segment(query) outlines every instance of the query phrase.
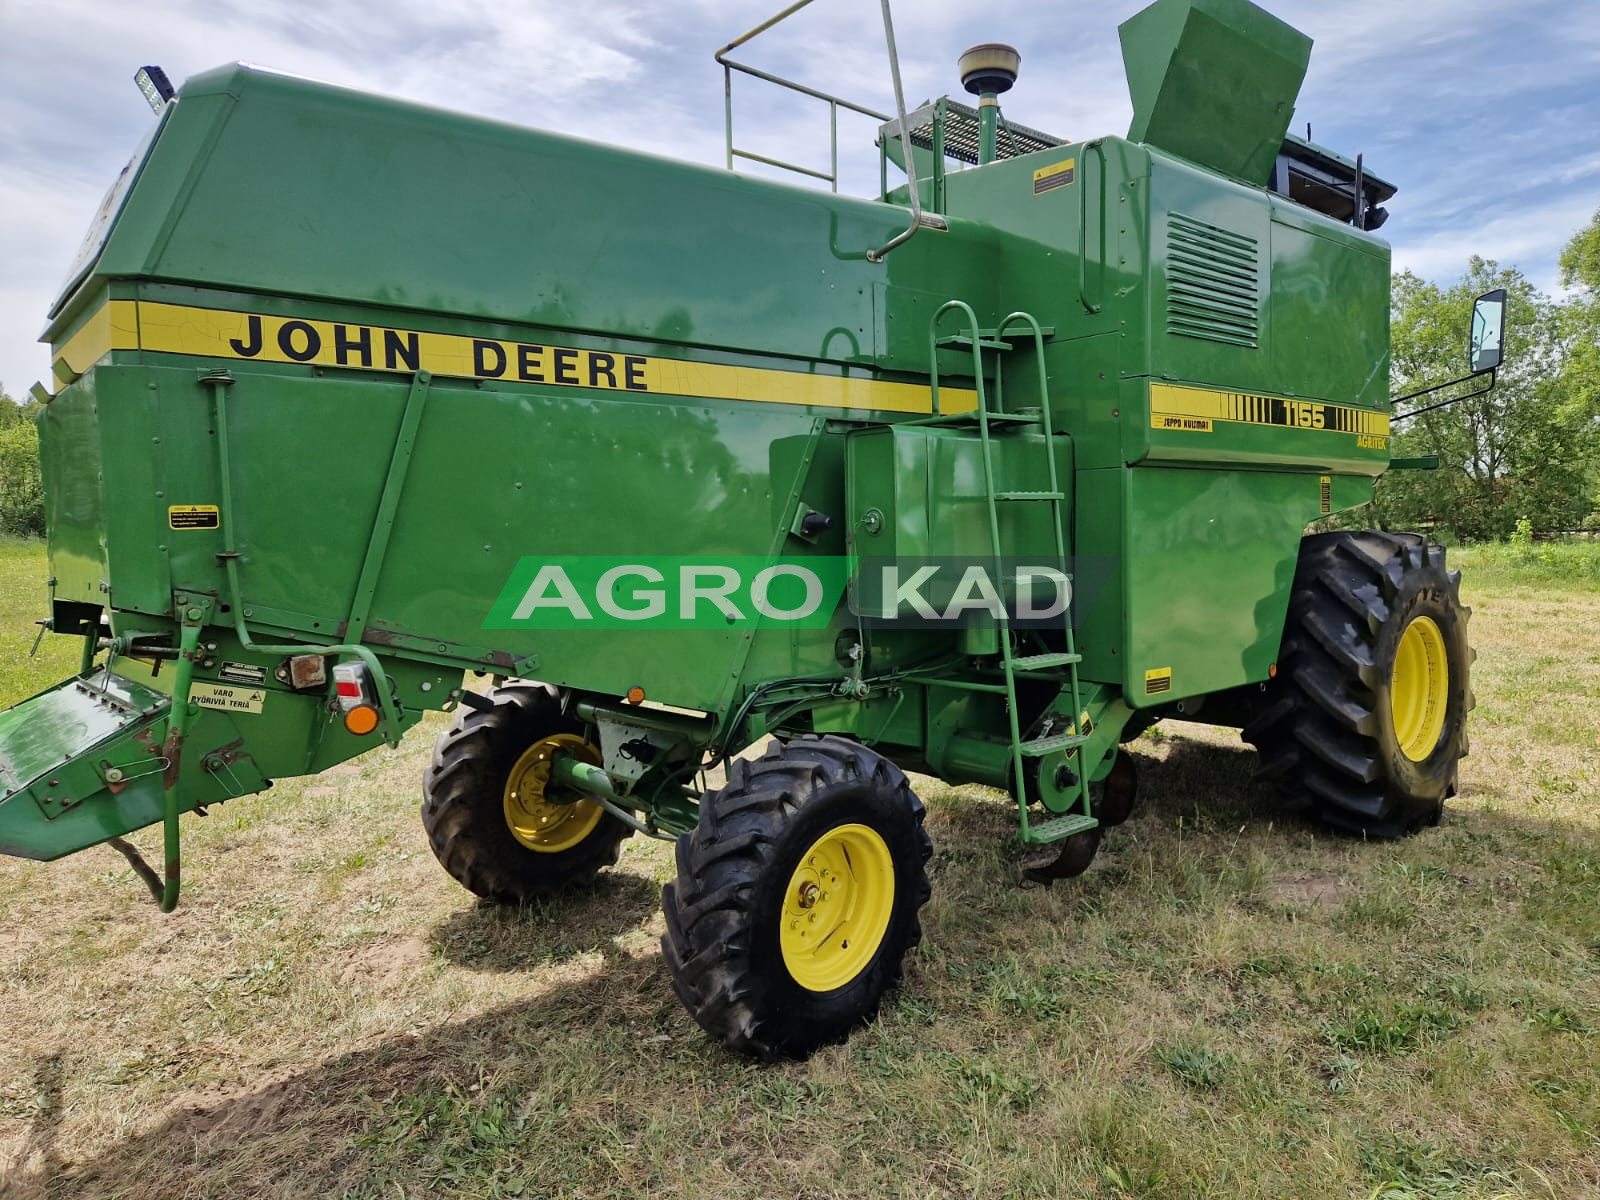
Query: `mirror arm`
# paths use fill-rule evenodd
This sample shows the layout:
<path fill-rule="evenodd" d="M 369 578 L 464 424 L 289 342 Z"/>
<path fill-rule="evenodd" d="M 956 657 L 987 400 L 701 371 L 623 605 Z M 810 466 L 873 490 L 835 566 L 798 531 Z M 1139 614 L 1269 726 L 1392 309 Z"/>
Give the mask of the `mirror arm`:
<path fill-rule="evenodd" d="M 1390 402 L 1392 406 L 1487 375 L 1487 383 L 1479 389 L 1458 397 L 1422 407 L 1391 417 L 1391 425 L 1418 415 L 1443 408 L 1487 394 L 1495 386 L 1497 368 L 1490 368 L 1485 372 L 1476 372 L 1396 398 Z"/>

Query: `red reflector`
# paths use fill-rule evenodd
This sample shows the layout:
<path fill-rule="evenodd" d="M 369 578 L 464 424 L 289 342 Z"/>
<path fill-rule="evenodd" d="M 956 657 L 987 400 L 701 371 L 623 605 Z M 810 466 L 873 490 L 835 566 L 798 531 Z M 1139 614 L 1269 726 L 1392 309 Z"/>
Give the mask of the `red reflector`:
<path fill-rule="evenodd" d="M 337 694 L 342 697 L 361 698 L 362 692 L 359 682 L 353 680 L 339 679 L 336 684 Z"/>

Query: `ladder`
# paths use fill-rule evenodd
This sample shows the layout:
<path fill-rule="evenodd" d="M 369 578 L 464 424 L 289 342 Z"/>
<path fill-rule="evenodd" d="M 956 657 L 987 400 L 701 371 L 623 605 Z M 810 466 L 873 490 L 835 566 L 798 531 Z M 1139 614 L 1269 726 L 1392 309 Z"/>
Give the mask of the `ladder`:
<path fill-rule="evenodd" d="M 1065 500 L 1056 465 L 1044 353 L 1044 331 L 1032 314 L 1012 311 L 995 330 L 980 330 L 974 310 L 962 300 L 950 300 L 940 307 L 930 322 L 932 416 L 909 422 L 915 425 L 976 426 L 979 436 L 991 550 L 997 584 L 1005 568 L 999 506 L 1016 503 L 1050 505 L 1057 567 L 1069 581 L 1062 506 Z M 1026 784 L 1026 762 L 1083 746 L 1089 737 L 1077 729 L 1082 707 L 1070 604 L 1062 616 L 1066 651 L 1017 656 L 1012 643 L 1010 617 L 1002 605 L 997 621 L 1004 688 L 980 684 L 954 685 L 1005 692 L 1015 792 L 1019 804 L 1020 838 L 1025 844 L 1051 844 L 1099 826 L 1092 814 L 1085 763 L 1076 763 L 1073 801 L 1066 812 L 1035 822 L 1029 820 Z M 985 391 L 983 351 L 1008 352 L 1015 348 L 1006 338 L 1032 336 L 1039 378 L 1039 408 L 1022 412 L 1004 411 L 1000 361 L 996 359 L 995 388 L 998 406 L 991 411 Z M 1039 428 L 1047 464 L 1048 491 L 1000 490 L 995 485 L 994 431 L 1027 429 Z M 1064 675 L 1071 697 L 1073 715 L 1066 732 L 1050 733 L 1023 740 L 1018 712 L 1017 677 L 1038 674 L 1059 679 Z M 970 349 L 977 404 L 973 413 L 945 414 L 940 407 L 938 355 L 939 348 Z M 966 331 L 940 337 L 941 318 L 952 310 L 964 314 Z M 1026 325 L 1026 331 L 1009 332 L 1014 325 Z"/>

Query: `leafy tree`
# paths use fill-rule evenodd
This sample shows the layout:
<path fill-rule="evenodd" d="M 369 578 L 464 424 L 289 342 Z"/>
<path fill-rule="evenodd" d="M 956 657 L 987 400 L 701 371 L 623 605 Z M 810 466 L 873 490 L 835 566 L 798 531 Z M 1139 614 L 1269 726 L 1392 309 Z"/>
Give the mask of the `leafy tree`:
<path fill-rule="evenodd" d="M 44 534 L 44 508 L 37 433 L 34 421 L 39 406 L 33 402 L 19 406 L 0 385 L 0 533 L 39 536 Z"/>
<path fill-rule="evenodd" d="M 1590 300 L 1600 299 L 1600 210 L 1597 211 L 1589 224 L 1573 236 L 1565 248 L 1560 259 L 1563 286 L 1584 290 Z"/>
<path fill-rule="evenodd" d="M 1397 457 L 1437 453 L 1440 470 L 1391 472 L 1380 483 L 1375 504 L 1380 525 L 1395 528 L 1445 527 L 1461 540 L 1508 537 L 1522 519 L 1537 529 L 1561 529 L 1579 526 L 1594 510 L 1593 476 L 1598 462 L 1596 407 L 1575 384 L 1572 350 L 1586 326 L 1581 316 L 1538 290 L 1516 270 L 1474 256 L 1461 280 L 1445 288 L 1405 272 L 1394 280 L 1392 320 L 1392 390 L 1400 395 L 1461 374 L 1465 369 L 1469 310 L 1474 297 L 1503 286 L 1508 294 L 1505 361 L 1493 391 L 1398 425 L 1392 448 Z M 1399 411 L 1451 397 L 1448 392 L 1397 405 Z M 1467 394 L 1475 385 L 1463 385 L 1455 394 Z"/>
<path fill-rule="evenodd" d="M 1570 326 L 1569 380 L 1574 399 L 1591 411 L 1600 411 L 1600 210 L 1591 221 L 1573 237 L 1564 250 L 1560 260 L 1563 285 L 1573 291 L 1567 315 Z M 1591 478 L 1594 505 L 1600 511 L 1600 469 Z"/>

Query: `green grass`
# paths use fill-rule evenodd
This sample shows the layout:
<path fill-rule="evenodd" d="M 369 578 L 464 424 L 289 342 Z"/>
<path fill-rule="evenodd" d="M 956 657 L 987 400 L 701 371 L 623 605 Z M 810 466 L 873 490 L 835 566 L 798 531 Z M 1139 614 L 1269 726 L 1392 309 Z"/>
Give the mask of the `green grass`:
<path fill-rule="evenodd" d="M 1476 545 L 1450 550 L 1451 561 L 1471 571 L 1478 586 L 1495 588 L 1523 586 L 1538 587 L 1567 587 L 1600 591 L 1600 539 L 1539 542 L 1523 545 L 1509 543 Z"/>
<path fill-rule="evenodd" d="M 1027 1197 L 1464 1200 L 1600 1196 L 1600 773 L 1595 766 L 1600 687 L 1600 588 L 1479 548 L 1459 552 L 1478 658 L 1472 756 L 1443 825 L 1397 845 L 1360 844 L 1284 816 L 1249 779 L 1250 756 L 1226 730 L 1171 723 L 1135 744 L 1142 801 L 1084 877 L 1046 889 L 1019 889 L 1013 813 L 996 792 L 919 781 L 936 850 L 925 940 L 876 1024 L 803 1064 L 758 1067 L 712 1047 L 678 1007 L 659 962 L 659 887 L 672 873 L 670 848 L 635 838 L 593 891 L 512 910 L 477 905 L 434 864 L 417 822 L 417 780 L 441 719 L 431 719 L 401 746 L 185 820 L 187 896 L 178 914 L 160 917 L 117 855 L 100 847 L 53 865 L 0 861 L 0 1007 L 0 1194 L 22 1197 L 268 1196 L 423 1197 Z M 40 548 L 0 542 L 0 692 L 8 703 L 71 672 L 75 647 L 23 661 L 43 596 Z"/>
<path fill-rule="evenodd" d="M 40 631 L 34 622 L 49 616 L 48 570 L 42 542 L 0 536 L 0 707 L 8 706 L 49 686 L 76 670 L 82 645 L 69 639 L 45 636 L 33 658 L 29 656 Z"/>

